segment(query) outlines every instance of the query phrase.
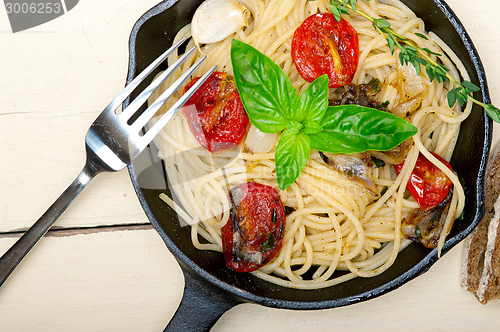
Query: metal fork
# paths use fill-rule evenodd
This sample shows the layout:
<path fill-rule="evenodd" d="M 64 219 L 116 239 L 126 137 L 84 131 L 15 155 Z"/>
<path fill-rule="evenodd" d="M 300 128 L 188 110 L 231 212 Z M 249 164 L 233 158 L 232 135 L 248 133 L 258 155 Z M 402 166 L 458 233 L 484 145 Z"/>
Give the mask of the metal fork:
<path fill-rule="evenodd" d="M 149 74 L 181 45 L 186 39 L 182 39 L 161 55 L 154 61 L 119 93 L 96 119 L 87 132 L 85 141 L 87 157 L 82 171 L 70 185 L 38 220 L 29 229 L 0 259 L 0 287 L 31 249 L 92 179 L 98 174 L 105 171 L 119 171 L 131 163 L 134 158 L 138 156 L 176 113 L 216 68 L 216 65 L 207 72 L 150 128 L 146 130 L 145 126 L 158 110 L 172 95 L 193 73 L 207 57 L 204 56 L 184 73 L 155 101 L 141 114 L 132 122 L 133 117 L 151 95 L 196 49 L 196 46 L 187 51 L 177 61 L 161 74 L 124 109 L 120 112 L 119 107 L 132 92 Z"/>

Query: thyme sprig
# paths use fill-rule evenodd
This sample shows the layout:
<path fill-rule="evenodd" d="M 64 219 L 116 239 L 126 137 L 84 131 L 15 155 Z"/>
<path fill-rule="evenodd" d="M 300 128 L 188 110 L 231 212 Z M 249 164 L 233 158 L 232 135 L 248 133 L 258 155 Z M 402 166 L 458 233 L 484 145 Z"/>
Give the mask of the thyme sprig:
<path fill-rule="evenodd" d="M 354 12 L 371 22 L 375 30 L 379 31 L 386 39 L 392 55 L 397 47 L 400 50 L 399 59 L 402 65 L 412 64 L 419 76 L 423 65 L 430 81 L 436 80 L 440 83 L 447 82 L 451 83 L 451 88 L 447 95 L 449 107 L 452 108 L 457 101 L 462 107 L 469 100 L 483 108 L 488 116 L 494 121 L 500 123 L 500 109 L 491 104 L 484 103 L 474 98 L 473 93 L 481 89 L 471 82 L 467 81 L 460 82 L 456 80 L 451 76 L 447 67 L 431 58 L 431 54 L 439 58 L 442 55 L 427 48 L 420 47 L 410 40 L 402 36 L 392 29 L 390 22 L 383 18 L 374 18 L 362 11 L 356 8 L 357 0 L 330 0 L 330 9 L 337 20 L 340 20 L 341 14 L 349 15 L 350 11 Z M 427 36 L 417 33 L 420 38 L 428 40 Z"/>

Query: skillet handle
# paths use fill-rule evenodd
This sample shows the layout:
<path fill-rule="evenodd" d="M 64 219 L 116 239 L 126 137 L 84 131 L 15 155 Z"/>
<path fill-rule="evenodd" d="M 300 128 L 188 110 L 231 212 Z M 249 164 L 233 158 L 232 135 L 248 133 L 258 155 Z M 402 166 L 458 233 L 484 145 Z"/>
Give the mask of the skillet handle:
<path fill-rule="evenodd" d="M 163 332 L 177 332 L 181 331 L 200 332 L 205 332 L 210 331 L 211 327 L 216 323 L 223 313 L 241 302 L 227 294 L 222 290 L 204 280 L 200 280 L 200 278 L 191 274 L 183 269 L 185 280 L 185 285 L 183 297 L 179 306 L 173 317 Z"/>

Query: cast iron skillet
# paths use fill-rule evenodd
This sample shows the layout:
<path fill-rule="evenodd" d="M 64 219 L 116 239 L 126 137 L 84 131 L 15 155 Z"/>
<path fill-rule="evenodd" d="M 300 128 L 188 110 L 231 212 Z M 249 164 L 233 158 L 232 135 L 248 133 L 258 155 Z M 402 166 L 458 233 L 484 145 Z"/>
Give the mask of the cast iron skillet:
<path fill-rule="evenodd" d="M 162 164 L 156 155 L 156 148 L 152 146 L 144 151 L 129 168 L 131 178 L 139 199 L 149 219 L 179 263 L 185 276 L 185 287 L 183 300 L 166 330 L 179 331 L 207 331 L 226 310 L 240 303 L 251 302 L 271 307 L 293 309 L 321 309 L 339 307 L 374 298 L 398 287 L 428 270 L 437 259 L 437 250 L 429 250 L 418 244 L 413 244 L 402 251 L 391 268 L 377 277 L 366 279 L 358 278 L 327 289 L 315 290 L 297 290 L 274 285 L 250 275 L 233 272 L 225 267 L 223 256 L 219 253 L 196 250 L 191 243 L 189 227 L 184 227 L 177 214 L 158 198 L 160 192 L 170 193 Z M 478 107 L 463 124 L 456 149 L 451 162 L 454 168 L 465 180 L 467 191 L 466 206 L 463 221 L 456 222 L 443 249 L 444 254 L 470 233 L 480 220 L 483 213 L 483 176 L 491 139 L 492 123 Z M 202 0 L 166 0 L 147 12 L 137 21 L 131 33 L 129 47 L 130 53 L 128 83 L 156 57 L 171 45 L 175 33 L 190 21 L 195 10 Z M 458 54 L 471 76 L 471 81 L 482 88 L 475 97 L 490 103 L 485 74 L 479 56 L 462 24 L 444 1 L 402 0 L 426 22 L 427 29 L 435 32 Z"/>

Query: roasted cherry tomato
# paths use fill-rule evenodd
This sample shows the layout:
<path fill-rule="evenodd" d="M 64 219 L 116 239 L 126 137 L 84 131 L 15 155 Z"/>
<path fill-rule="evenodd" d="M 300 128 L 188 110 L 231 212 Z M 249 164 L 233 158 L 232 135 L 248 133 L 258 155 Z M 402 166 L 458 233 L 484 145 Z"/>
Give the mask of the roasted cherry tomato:
<path fill-rule="evenodd" d="M 423 155 L 419 154 L 416 164 L 407 185 L 408 190 L 417 202 L 422 210 L 426 211 L 440 204 L 447 196 L 452 185 L 452 181 L 436 166 L 432 163 Z M 448 162 L 438 155 L 431 152 L 434 156 L 444 164 L 451 170 L 452 168 Z M 394 166 L 396 172 L 398 175 L 405 163 L 402 163 Z"/>
<path fill-rule="evenodd" d="M 200 144 L 211 152 L 234 148 L 240 144 L 247 130 L 249 123 L 249 118 L 245 111 L 235 84 L 233 76 L 220 72 L 214 72 L 185 104 L 183 111 L 189 121 L 190 128 Z M 187 84 L 184 90 L 186 92 L 200 78 L 196 78 Z"/>
<path fill-rule="evenodd" d="M 334 88 L 349 84 L 352 80 L 358 66 L 359 54 L 359 44 L 357 32 L 348 22 L 343 19 L 337 21 L 332 13 L 323 13 L 310 16 L 298 27 L 294 34 L 291 47 L 291 55 L 297 69 L 301 76 L 307 81 L 312 81 L 324 74 L 329 75 L 329 87 Z"/>
<path fill-rule="evenodd" d="M 233 270 L 239 272 L 249 272 L 254 271 L 271 260 L 280 249 L 282 245 L 286 216 L 284 207 L 276 190 L 269 186 L 252 182 L 248 182 L 231 189 L 229 194 L 230 206 L 230 217 L 227 223 L 221 230 L 223 249 L 226 265 Z"/>

